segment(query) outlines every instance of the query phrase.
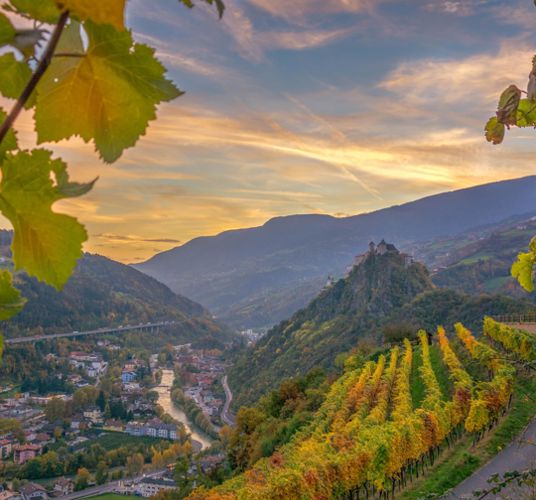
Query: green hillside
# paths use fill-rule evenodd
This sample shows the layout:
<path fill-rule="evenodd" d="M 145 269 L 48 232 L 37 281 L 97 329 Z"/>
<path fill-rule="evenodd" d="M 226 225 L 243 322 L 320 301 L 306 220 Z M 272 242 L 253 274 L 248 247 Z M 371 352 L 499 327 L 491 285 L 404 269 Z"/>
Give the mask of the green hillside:
<path fill-rule="evenodd" d="M 177 343 L 192 342 L 202 345 L 221 345 L 235 337 L 228 329 L 216 323 L 208 311 L 198 304 L 172 292 L 169 288 L 150 277 L 132 268 L 101 256 L 86 254 L 79 262 L 73 275 L 61 292 L 21 273 L 15 274 L 15 283 L 28 301 L 22 312 L 3 324 L 3 329 L 6 337 L 89 329 L 126 324 L 135 324 L 161 320 L 174 320 L 178 323 L 170 328 Z"/>
<path fill-rule="evenodd" d="M 286 378 L 303 375 L 314 367 L 321 367 L 329 371 L 335 368 L 334 362 L 338 355 L 346 352 L 367 341 L 374 343 L 381 341 L 386 330 L 404 328 L 416 331 L 421 328 L 433 329 L 438 323 L 450 327 L 458 321 L 463 320 L 472 328 L 478 328 L 482 317 L 487 314 L 500 314 L 525 311 L 531 307 L 530 301 L 522 301 L 500 296 L 470 296 L 454 291 L 436 289 L 430 279 L 427 269 L 421 264 L 409 261 L 407 257 L 391 246 L 385 254 L 371 253 L 344 278 L 325 290 L 305 308 L 299 311 L 290 319 L 276 326 L 252 348 L 238 358 L 230 373 L 230 382 L 235 394 L 235 404 L 251 404 L 267 391 L 276 387 Z"/>

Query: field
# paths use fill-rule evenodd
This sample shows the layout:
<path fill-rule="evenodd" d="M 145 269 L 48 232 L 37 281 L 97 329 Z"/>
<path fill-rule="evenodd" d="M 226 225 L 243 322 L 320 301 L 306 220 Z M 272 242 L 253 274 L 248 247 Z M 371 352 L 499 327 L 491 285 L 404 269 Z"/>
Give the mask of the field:
<path fill-rule="evenodd" d="M 122 495 L 114 493 L 104 493 L 106 494 L 96 495 L 98 496 L 89 497 L 87 497 L 93 500 L 123 500 L 134 499 L 138 499 L 141 497 L 130 495 Z"/>

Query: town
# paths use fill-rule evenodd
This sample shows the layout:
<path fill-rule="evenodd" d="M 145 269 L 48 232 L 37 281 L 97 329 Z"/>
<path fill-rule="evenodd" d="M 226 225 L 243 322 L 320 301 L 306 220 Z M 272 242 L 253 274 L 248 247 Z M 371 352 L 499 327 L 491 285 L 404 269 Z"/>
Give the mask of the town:
<path fill-rule="evenodd" d="M 182 459 L 187 461 L 186 477 L 208 473 L 223 462 L 224 456 L 217 448 L 203 447 L 190 433 L 205 433 L 210 444 L 210 435 L 217 437 L 222 424 L 221 414 L 225 399 L 225 393 L 221 384 L 227 365 L 220 350 L 196 349 L 190 344 L 164 346 L 159 352 L 125 356 L 120 345 L 105 339 L 92 344 L 73 342 L 69 351 L 58 349 L 46 355 L 43 361 L 56 378 L 49 385 L 63 390 L 7 385 L 0 401 L 0 467 L 7 486 L 0 494 L 3 500 L 12 499 L 33 500 L 70 495 L 75 491 L 94 494 L 104 488 L 108 491 L 150 497 L 159 491 L 177 487 L 173 468 L 166 467 Z M 171 388 L 180 388 L 184 400 L 171 402 Z M 193 413 L 200 412 L 207 428 L 197 428 Z M 171 413 L 183 411 L 186 417 L 180 420 L 163 410 L 170 405 Z M 171 379 L 171 386 L 164 385 L 163 376 Z"/>

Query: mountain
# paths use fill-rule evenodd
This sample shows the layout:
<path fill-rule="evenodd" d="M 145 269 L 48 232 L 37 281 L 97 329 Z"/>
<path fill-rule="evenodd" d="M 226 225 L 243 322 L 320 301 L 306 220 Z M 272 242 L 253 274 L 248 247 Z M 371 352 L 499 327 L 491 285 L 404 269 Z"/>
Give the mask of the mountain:
<path fill-rule="evenodd" d="M 511 276 L 510 268 L 518 253 L 527 248 L 529 242 L 536 233 L 536 216 L 518 217 L 504 221 L 500 224 L 489 226 L 465 233 L 456 238 L 450 238 L 432 241 L 415 250 L 415 255 L 432 269 L 432 279 L 437 286 L 444 287 L 469 293 L 500 293 L 516 297 L 527 297 L 527 294 Z M 531 298 L 536 300 L 536 294 L 532 293 Z"/>
<path fill-rule="evenodd" d="M 22 312 L 3 324 L 3 331 L 8 338 L 37 332 L 44 333 L 91 329 L 107 326 L 117 326 L 121 324 L 135 324 L 161 320 L 174 320 L 178 323 L 171 327 L 178 342 L 192 342 L 202 345 L 221 345 L 232 338 L 232 333 L 226 328 L 216 323 L 208 311 L 198 304 L 173 292 L 166 286 L 154 279 L 130 267 L 98 255 L 85 254 L 78 264 L 73 275 L 61 292 L 20 272 L 15 275 L 15 283 L 28 301 Z"/>
<path fill-rule="evenodd" d="M 496 223 L 510 216 L 535 212 L 536 175 L 525 178 L 503 181 L 427 197 L 413 202 L 351 217 L 337 218 L 325 215 L 297 215 L 272 219 L 260 227 L 225 232 L 213 237 L 197 238 L 181 246 L 156 255 L 147 261 L 134 267 L 167 284 L 173 290 L 197 300 L 228 324 L 238 328 L 271 326 L 306 304 L 320 291 L 329 274 L 341 276 L 356 253 L 364 251 L 369 241 L 385 237 L 403 249 L 417 242 L 440 237 L 454 236 L 473 228 Z"/>
<path fill-rule="evenodd" d="M 401 253 L 392 245 L 383 243 L 357 258 L 356 264 L 347 276 L 328 286 L 305 308 L 294 314 L 290 320 L 284 321 L 270 330 L 258 343 L 238 358 L 229 373 L 229 380 L 235 394 L 235 404 L 244 404 L 254 402 L 265 392 L 274 388 L 286 378 L 303 375 L 317 366 L 326 369 L 334 366 L 337 355 L 350 351 L 360 343 L 369 342 L 377 343 L 392 329 L 403 331 L 404 335 L 413 334 L 420 328 L 431 330 L 442 324 L 448 327 L 463 319 L 469 327 L 479 329 L 483 315 L 528 311 L 533 307 L 530 301 L 490 295 L 471 296 L 450 290 L 435 289 L 425 266 L 412 260 L 407 254 Z"/>

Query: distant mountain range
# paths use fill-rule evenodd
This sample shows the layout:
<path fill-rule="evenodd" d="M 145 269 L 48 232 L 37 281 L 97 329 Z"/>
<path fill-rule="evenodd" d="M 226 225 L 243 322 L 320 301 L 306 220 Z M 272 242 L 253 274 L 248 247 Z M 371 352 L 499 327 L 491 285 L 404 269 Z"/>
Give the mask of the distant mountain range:
<path fill-rule="evenodd" d="M 215 322 L 209 312 L 200 305 L 173 292 L 162 283 L 130 267 L 97 255 L 85 254 L 78 264 L 73 275 L 61 292 L 21 273 L 15 274 L 15 284 L 28 300 L 22 312 L 2 324 L 3 333 L 8 337 L 36 333 L 52 333 L 79 330 L 163 320 L 175 320 L 176 324 L 171 327 L 170 333 L 177 343 L 191 342 L 205 346 L 221 346 L 234 337 L 231 331 Z"/>
<path fill-rule="evenodd" d="M 536 175 L 523 178 L 493 183 L 431 196 L 409 203 L 351 217 L 337 218 L 325 215 L 298 215 L 274 218 L 260 227 L 225 232 L 213 237 L 197 238 L 181 246 L 159 254 L 135 267 L 168 285 L 172 290 L 192 298 L 210 309 L 221 320 L 236 328 L 255 328 L 273 325 L 309 302 L 321 289 L 329 275 L 342 276 L 356 254 L 363 252 L 370 241 L 385 238 L 396 243 L 399 248 L 415 248 L 417 242 L 429 241 L 441 237 L 455 236 L 474 228 L 496 223 L 516 215 L 532 213 L 536 210 Z"/>
<path fill-rule="evenodd" d="M 276 387 L 286 378 L 303 375 L 316 366 L 333 372 L 337 356 L 367 342 L 376 344 L 383 339 L 389 330 L 403 331 L 403 336 L 414 334 L 420 327 L 432 332 L 439 324 L 451 329 L 455 322 L 461 321 L 478 331 L 484 315 L 526 311 L 533 307 L 528 300 L 514 299 L 497 295 L 471 296 L 451 290 L 440 290 L 433 286 L 426 266 L 413 261 L 389 244 L 386 251 L 376 250 L 367 254 L 353 269 L 348 276 L 328 286 L 306 307 L 297 312 L 289 319 L 272 328 L 259 342 L 237 358 L 229 373 L 229 380 L 235 394 L 235 404 L 251 404 L 267 391 Z"/>

